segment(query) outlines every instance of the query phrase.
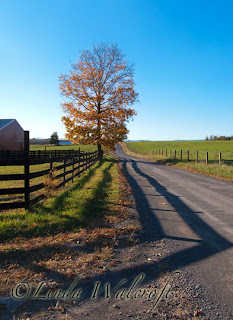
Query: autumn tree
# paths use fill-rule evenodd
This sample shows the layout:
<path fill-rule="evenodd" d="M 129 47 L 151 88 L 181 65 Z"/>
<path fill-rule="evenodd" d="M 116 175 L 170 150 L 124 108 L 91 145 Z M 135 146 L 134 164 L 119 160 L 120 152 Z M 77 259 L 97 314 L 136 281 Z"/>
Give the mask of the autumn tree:
<path fill-rule="evenodd" d="M 115 45 L 98 44 L 91 50 L 83 50 L 77 63 L 71 65 L 72 68 L 69 74 L 59 76 L 61 93 L 69 100 L 62 104 L 65 115 L 62 119 L 67 131 L 66 137 L 75 143 L 94 144 L 98 146 L 99 155 L 102 156 L 102 147 L 109 149 L 114 149 L 116 144 L 124 139 L 128 131 L 126 127 L 126 122 L 137 113 L 131 107 L 136 100 L 138 95 L 135 91 L 134 86 L 134 68 L 125 58 L 121 50 Z"/>

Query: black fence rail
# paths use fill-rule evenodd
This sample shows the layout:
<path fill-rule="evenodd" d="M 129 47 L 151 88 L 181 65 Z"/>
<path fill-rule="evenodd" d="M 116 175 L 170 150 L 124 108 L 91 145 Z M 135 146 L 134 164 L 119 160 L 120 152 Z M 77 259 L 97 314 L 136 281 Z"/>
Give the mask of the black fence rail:
<path fill-rule="evenodd" d="M 21 181 L 21 186 L 20 187 L 15 183 L 16 187 L 6 188 L 0 188 L 0 210 L 19 208 L 23 208 L 27 209 L 29 206 L 34 204 L 46 197 L 46 194 L 49 187 L 56 189 L 63 187 L 69 182 L 73 182 L 75 177 L 87 170 L 96 163 L 99 159 L 98 151 L 92 152 L 83 152 L 79 150 L 45 150 L 29 151 L 29 132 L 25 130 L 24 141 L 24 151 L 20 151 L 8 152 L 7 157 L 0 158 L 0 166 L 19 166 L 20 168 L 13 169 L 19 172 L 23 165 L 23 173 L 5 174 L 0 174 L 0 182 L 14 181 L 17 182 Z M 47 164 L 46 169 L 42 167 L 43 170 L 35 171 L 34 173 L 33 166 L 36 165 L 42 165 Z M 41 177 L 45 177 L 44 182 L 42 179 L 33 180 Z"/>
<path fill-rule="evenodd" d="M 77 155 L 81 153 L 83 153 L 83 151 L 77 150 L 70 150 L 72 149 L 66 150 L 48 150 L 44 149 L 46 150 L 37 150 L 29 151 L 29 157 L 32 158 L 42 158 L 57 157 L 68 156 Z"/>
<path fill-rule="evenodd" d="M 49 150 L 43 149 L 45 150 L 30 150 L 29 153 L 29 157 L 32 158 L 40 158 L 59 157 L 65 156 L 78 155 L 79 153 L 83 153 L 83 151 L 77 150 L 71 150 L 73 149 L 65 150 Z M 24 149 L 23 151 L 14 151 L 4 150 L 0 150 L 0 160 L 6 160 L 13 159 L 15 160 L 20 159 L 24 159 L 25 155 Z"/>
<path fill-rule="evenodd" d="M 55 188 L 58 189 L 65 186 L 69 181 L 73 182 L 75 177 L 87 170 L 98 161 L 98 151 L 93 152 L 82 152 L 75 154 L 60 157 L 38 158 L 33 158 L 14 160 L 10 160 L 6 162 L 2 160 L 0 161 L 0 165 L 15 166 L 24 166 L 24 174 L 4 174 L 0 175 L 0 181 L 23 181 L 24 187 L 4 188 L 0 189 L 0 196 L 8 196 L 0 198 L 0 206 L 0 210 L 16 208 L 27 208 L 31 205 L 36 203 L 45 197 L 46 193 L 44 192 L 34 196 L 34 193 L 47 187 L 45 181 L 31 186 L 30 182 L 35 178 L 46 176 L 51 181 L 59 181 Z M 33 165 L 44 164 L 49 164 L 49 168 L 47 169 L 34 172 L 30 172 L 30 169 Z M 7 200 L 22 199 L 22 201 L 12 202 L 4 202 Z M 57 175 L 56 172 L 60 172 Z"/>

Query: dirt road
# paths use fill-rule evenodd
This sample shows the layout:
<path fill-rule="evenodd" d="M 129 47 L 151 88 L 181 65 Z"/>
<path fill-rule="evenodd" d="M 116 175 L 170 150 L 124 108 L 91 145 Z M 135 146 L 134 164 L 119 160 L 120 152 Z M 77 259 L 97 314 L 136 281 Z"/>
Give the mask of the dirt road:
<path fill-rule="evenodd" d="M 155 234 L 162 238 L 166 239 L 173 252 L 168 259 L 173 270 L 181 270 L 191 275 L 190 281 L 203 287 L 207 298 L 218 306 L 220 311 L 226 315 L 226 319 L 233 318 L 228 314 L 233 314 L 233 192 L 233 183 L 213 178 L 167 166 L 153 163 L 144 159 L 136 158 L 124 154 L 119 144 L 115 154 L 120 160 L 129 180 L 135 196 L 137 210 L 142 218 L 145 212 L 151 217 L 149 223 L 141 219 L 144 235 L 149 237 Z"/>

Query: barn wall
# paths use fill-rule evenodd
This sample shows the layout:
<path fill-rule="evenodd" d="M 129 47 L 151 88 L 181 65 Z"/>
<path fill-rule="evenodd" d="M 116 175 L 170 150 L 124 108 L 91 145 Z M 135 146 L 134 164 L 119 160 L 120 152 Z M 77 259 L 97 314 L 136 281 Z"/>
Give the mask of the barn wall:
<path fill-rule="evenodd" d="M 8 125 L 1 130 L 0 131 L 0 150 L 21 150 L 24 148 L 24 144 L 20 142 L 15 141 L 18 140 L 24 140 L 24 132 L 22 128 L 18 123 L 17 121 L 14 121 Z"/>

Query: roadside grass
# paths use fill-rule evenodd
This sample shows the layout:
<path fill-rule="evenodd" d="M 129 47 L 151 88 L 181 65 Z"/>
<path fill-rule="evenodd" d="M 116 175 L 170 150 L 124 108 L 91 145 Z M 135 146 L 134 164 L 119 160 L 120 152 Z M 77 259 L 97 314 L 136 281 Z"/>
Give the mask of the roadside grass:
<path fill-rule="evenodd" d="M 233 141 L 186 141 L 170 142 L 133 142 L 121 143 L 123 151 L 128 154 L 134 156 L 138 156 L 159 163 L 179 168 L 184 170 L 198 173 L 229 181 L 233 181 Z M 173 158 L 175 147 L 177 152 L 177 159 L 165 157 L 165 150 L 168 150 L 167 154 L 169 155 L 169 149 L 173 150 L 171 153 Z M 222 152 L 223 155 L 222 160 L 222 165 L 220 166 L 217 161 L 218 159 L 218 152 Z M 159 150 L 163 150 L 164 157 L 153 154 L 156 149 Z M 206 151 L 209 151 L 209 163 L 207 166 L 204 159 L 205 159 Z M 184 147 L 189 148 L 189 161 L 186 160 L 186 153 Z M 196 153 L 195 149 L 199 151 L 199 161 L 195 162 Z M 179 160 L 181 149 L 183 151 L 183 160 Z M 206 150 L 206 149 L 209 145 L 210 147 Z M 209 150 L 213 150 L 210 153 Z M 182 148 L 179 150 L 178 147 Z"/>
<path fill-rule="evenodd" d="M 5 295 L 19 281 L 29 282 L 35 288 L 41 280 L 50 282 L 54 279 L 67 283 L 75 277 L 88 277 L 93 274 L 105 272 L 110 267 L 118 262 L 112 257 L 113 249 L 118 244 L 119 236 L 130 245 L 132 236 L 136 230 L 136 226 L 128 225 L 120 228 L 117 223 L 128 216 L 124 211 L 127 204 L 126 194 L 129 190 L 126 179 L 119 169 L 117 162 L 113 156 L 106 156 L 103 160 L 94 165 L 90 170 L 80 176 L 74 185 L 70 184 L 64 191 L 57 192 L 49 199 L 42 201 L 28 210 L 8 210 L 0 214 L 0 270 L 1 274 L 0 285 L 0 293 Z"/>
<path fill-rule="evenodd" d="M 233 166 L 231 166 L 224 164 L 220 166 L 219 165 L 215 163 L 206 165 L 205 163 L 201 163 L 189 162 L 188 163 L 182 162 L 177 162 L 174 166 L 185 170 L 202 174 L 229 181 L 233 181 Z M 167 165 L 169 164 L 168 162 Z"/>
<path fill-rule="evenodd" d="M 64 191 L 58 192 L 51 198 L 41 202 L 36 205 L 32 206 L 29 210 L 19 209 L 2 211 L 0 215 L 0 241 L 21 236 L 26 237 L 47 235 L 69 230 L 76 231 L 82 227 L 87 226 L 88 221 L 99 215 L 104 209 L 107 203 L 108 198 L 113 199 L 113 195 L 117 202 L 119 195 L 118 182 L 117 184 L 116 179 L 113 183 L 113 177 L 116 172 L 114 158 L 108 157 L 103 160 L 94 166 L 87 172 L 80 177 L 74 185 L 69 184 Z"/>

